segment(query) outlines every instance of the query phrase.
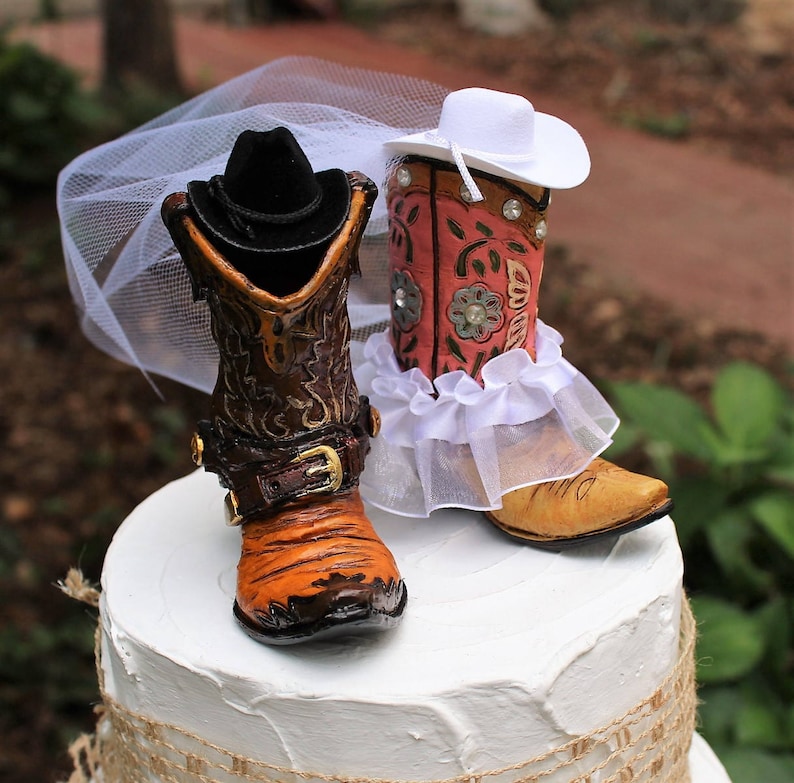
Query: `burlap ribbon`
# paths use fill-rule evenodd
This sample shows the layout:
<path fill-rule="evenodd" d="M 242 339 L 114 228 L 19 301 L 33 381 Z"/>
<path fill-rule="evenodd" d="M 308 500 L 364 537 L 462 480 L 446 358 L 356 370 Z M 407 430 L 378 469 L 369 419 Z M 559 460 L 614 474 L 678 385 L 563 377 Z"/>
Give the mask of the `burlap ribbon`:
<path fill-rule="evenodd" d="M 292 769 L 241 756 L 171 724 L 161 722 L 126 709 L 105 693 L 97 643 L 97 666 L 102 700 L 95 734 L 78 737 L 69 750 L 76 766 L 67 783 L 236 783 L 240 781 L 263 783 L 284 783 L 288 781 L 321 781 L 325 783 L 540 783 L 690 783 L 688 756 L 696 719 L 695 654 L 696 624 L 686 597 L 682 604 L 679 656 L 670 673 L 652 694 L 606 725 L 527 760 L 495 769 L 434 780 L 396 781 L 360 776 L 356 777 Z M 99 592 L 86 585 L 79 573 L 72 571 L 60 587 L 71 596 L 96 606 Z"/>

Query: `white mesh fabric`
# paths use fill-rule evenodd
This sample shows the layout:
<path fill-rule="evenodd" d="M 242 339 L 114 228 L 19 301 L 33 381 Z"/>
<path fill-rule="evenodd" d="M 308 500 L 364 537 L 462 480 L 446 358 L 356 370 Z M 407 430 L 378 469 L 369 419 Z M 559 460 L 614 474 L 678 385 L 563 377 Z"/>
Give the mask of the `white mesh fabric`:
<path fill-rule="evenodd" d="M 165 196 L 185 189 L 189 180 L 205 180 L 223 171 L 235 140 L 244 129 L 267 130 L 283 124 L 292 131 L 316 171 L 332 168 L 362 172 L 381 185 L 389 158 L 382 143 L 398 136 L 435 127 L 446 91 L 438 85 L 404 76 L 348 68 L 314 58 L 283 58 L 236 78 L 181 105 L 120 138 L 81 155 L 62 171 L 57 185 L 57 200 L 69 283 L 85 334 L 100 349 L 147 372 L 162 375 L 208 392 L 213 388 L 217 370 L 217 351 L 210 334 L 206 304 L 192 301 L 188 276 L 159 215 Z M 353 326 L 366 335 L 374 323 L 388 320 L 384 199 L 378 198 L 362 251 L 363 278 L 353 283 L 350 300 Z"/>

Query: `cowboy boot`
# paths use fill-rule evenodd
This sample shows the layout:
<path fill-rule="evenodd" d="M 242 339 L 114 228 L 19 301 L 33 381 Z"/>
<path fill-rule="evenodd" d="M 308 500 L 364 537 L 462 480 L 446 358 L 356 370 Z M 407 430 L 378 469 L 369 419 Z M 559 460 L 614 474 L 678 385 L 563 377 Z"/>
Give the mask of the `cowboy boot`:
<path fill-rule="evenodd" d="M 389 245 L 392 298 L 391 341 L 398 363 L 404 371 L 417 366 L 430 379 L 460 369 L 482 383 L 482 370 L 487 361 L 511 349 L 524 349 L 535 360 L 538 290 L 542 274 L 549 200 L 549 189 L 480 172 L 474 174 L 483 199 L 475 202 L 456 167 L 436 160 L 411 155 L 398 163 L 386 183 L 390 225 Z M 504 494 L 501 508 L 485 514 L 495 525 L 512 536 L 540 546 L 560 547 L 635 528 L 666 514 L 671 507 L 665 483 L 624 470 L 597 458 L 582 472 L 572 478 L 535 484 Z M 550 436 L 538 445 L 549 451 L 562 476 L 566 474 L 567 447 Z M 516 461 L 525 457 L 520 443 L 514 446 Z"/>
<path fill-rule="evenodd" d="M 377 413 L 358 392 L 352 376 L 348 347 L 350 332 L 346 303 L 349 275 L 357 270 L 357 249 L 377 191 L 373 183 L 361 174 L 347 174 L 348 200 L 341 228 L 328 240 L 292 251 L 267 252 L 266 259 L 234 250 L 247 241 L 221 220 L 214 221 L 210 196 L 198 188 L 169 196 L 163 204 L 163 218 L 189 272 L 195 298 L 208 301 L 213 335 L 220 354 L 218 379 L 210 403 L 210 420 L 200 422 L 193 444 L 195 462 L 218 474 L 228 493 L 226 503 L 229 524 L 241 526 L 242 538 L 234 613 L 241 626 L 259 642 L 285 644 L 350 631 L 392 627 L 403 612 L 407 594 L 392 555 L 374 531 L 359 497 L 358 482 L 371 437 L 377 431 Z M 231 184 L 221 206 L 230 206 Z M 304 279 L 293 277 L 302 267 L 307 270 Z M 214 246 L 225 241 L 226 256 Z M 284 229 L 284 222 L 273 226 L 272 234 Z M 290 242 L 301 245 L 301 231 Z M 208 241 L 214 231 L 220 242 Z"/>

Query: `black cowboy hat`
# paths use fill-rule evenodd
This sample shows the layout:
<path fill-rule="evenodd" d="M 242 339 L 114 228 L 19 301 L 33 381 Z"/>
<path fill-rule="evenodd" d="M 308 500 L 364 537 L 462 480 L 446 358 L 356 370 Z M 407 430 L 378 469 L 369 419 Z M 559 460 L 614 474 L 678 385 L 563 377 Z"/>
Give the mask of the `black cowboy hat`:
<path fill-rule="evenodd" d="M 244 251 L 246 255 L 306 249 L 325 242 L 338 232 L 350 210 L 351 190 L 347 174 L 338 168 L 316 173 L 292 134 L 287 128 L 279 127 L 269 131 L 246 130 L 238 136 L 228 160 L 224 174 L 214 176 L 208 181 L 191 181 L 188 185 L 188 195 L 199 222 L 213 242 L 222 250 Z"/>

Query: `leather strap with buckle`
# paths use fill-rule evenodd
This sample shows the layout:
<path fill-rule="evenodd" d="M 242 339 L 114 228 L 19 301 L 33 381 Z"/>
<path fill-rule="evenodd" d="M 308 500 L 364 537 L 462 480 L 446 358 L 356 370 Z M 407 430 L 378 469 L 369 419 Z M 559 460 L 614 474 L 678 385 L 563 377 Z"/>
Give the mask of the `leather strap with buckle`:
<path fill-rule="evenodd" d="M 194 462 L 219 475 L 223 484 L 230 490 L 226 498 L 227 522 L 232 525 L 240 524 L 251 515 L 267 511 L 285 503 L 315 494 L 328 494 L 356 486 L 364 465 L 364 459 L 369 450 L 369 437 L 374 428 L 372 422 L 377 420 L 377 412 L 371 408 L 363 396 L 359 419 L 351 425 L 332 424 L 304 433 L 292 439 L 272 442 L 240 437 L 219 438 L 208 420 L 200 422 L 192 444 Z"/>

